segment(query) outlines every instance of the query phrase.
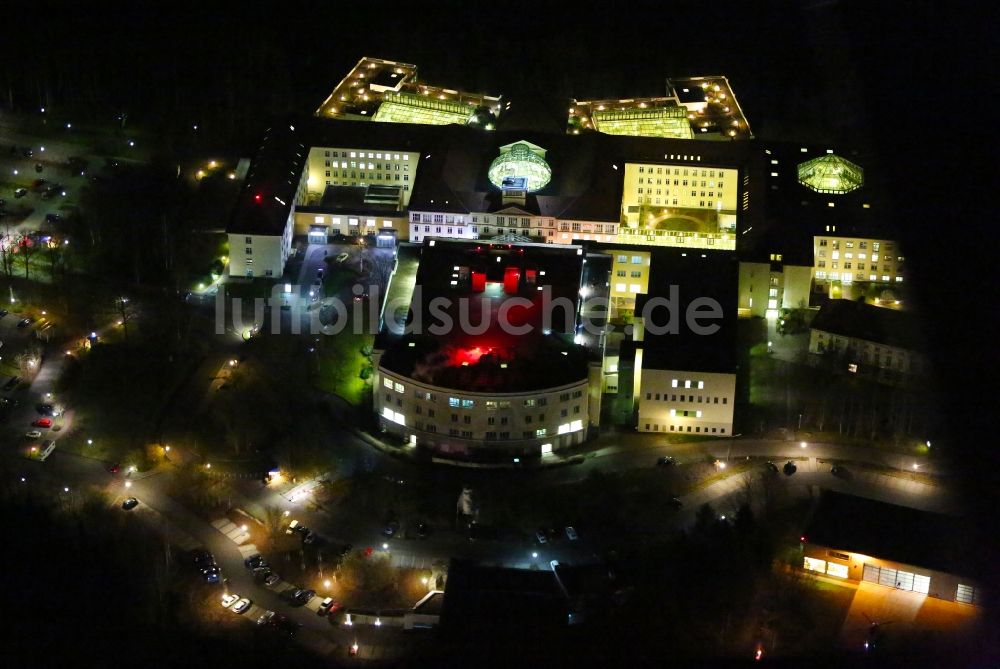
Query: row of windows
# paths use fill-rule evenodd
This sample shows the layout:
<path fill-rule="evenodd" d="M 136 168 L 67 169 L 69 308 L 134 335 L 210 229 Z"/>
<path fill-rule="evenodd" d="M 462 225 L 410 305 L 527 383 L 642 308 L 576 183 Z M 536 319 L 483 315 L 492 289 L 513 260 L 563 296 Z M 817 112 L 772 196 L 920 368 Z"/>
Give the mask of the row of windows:
<path fill-rule="evenodd" d="M 703 188 L 707 187 L 715 189 L 717 185 L 715 181 L 702 181 L 683 179 L 673 179 L 672 186 L 690 186 L 695 187 L 699 186 Z M 664 180 L 659 178 L 655 180 L 655 185 L 661 186 L 665 185 L 670 186 L 672 180 L 668 179 Z M 651 178 L 646 178 L 645 183 L 641 178 L 637 181 L 637 185 L 654 185 L 654 180 Z M 718 189 L 724 189 L 724 182 L 718 181 Z"/>
<path fill-rule="evenodd" d="M 643 264 L 645 259 L 644 256 L 634 255 L 631 258 L 631 264 Z M 622 254 L 617 256 L 617 262 L 621 264 L 625 264 L 629 262 L 629 256 Z"/>
<path fill-rule="evenodd" d="M 393 154 L 378 152 L 368 152 L 366 157 L 370 158 L 383 159 L 383 154 L 385 159 L 400 160 L 409 161 L 409 154 Z M 365 152 L 351 151 L 341 151 L 339 156 L 344 158 L 348 157 L 348 152 L 350 158 L 365 158 Z M 325 150 L 324 155 L 326 158 L 337 157 L 338 152 L 335 150 Z"/>
<path fill-rule="evenodd" d="M 663 189 L 657 188 L 655 192 L 656 195 L 664 195 L 662 194 L 670 195 L 670 189 L 665 189 L 667 193 L 663 193 Z M 644 188 L 639 187 L 636 192 L 641 195 L 644 194 Z M 647 195 L 652 195 L 654 189 L 650 188 L 645 190 Z M 716 196 L 715 195 L 714 191 L 708 191 L 707 196 L 711 198 Z M 699 192 L 692 189 L 691 194 L 692 197 L 697 197 Z M 706 191 L 700 191 L 700 197 L 706 197 Z"/>
<path fill-rule="evenodd" d="M 375 180 L 400 181 L 400 174 L 393 175 L 371 172 L 367 178 Z M 366 179 L 366 172 L 357 173 L 351 170 L 349 178 L 354 179 Z M 331 174 L 331 170 L 325 170 L 325 178 L 337 177 L 335 170 Z M 342 170 L 340 174 L 340 178 L 348 178 L 348 171 Z M 402 181 L 408 182 L 409 174 L 402 174 Z"/>
<path fill-rule="evenodd" d="M 658 393 L 646 392 L 646 400 L 650 400 L 661 401 L 662 394 L 662 401 L 686 402 L 695 402 L 695 395 L 683 395 L 669 394 L 669 400 L 667 393 Z M 720 397 L 714 396 L 705 397 L 700 394 L 697 398 L 697 403 L 719 404 Z M 728 397 L 723 396 L 720 403 L 728 404 Z"/>
<path fill-rule="evenodd" d="M 681 432 L 710 433 L 726 434 L 726 429 L 722 428 L 694 426 L 693 431 L 691 426 L 683 426 L 652 424 L 652 431 L 674 431 Z M 651 424 L 645 423 L 645 431 L 651 431 Z"/>
<path fill-rule="evenodd" d="M 448 406 L 458 408 L 474 408 L 477 400 L 454 397 L 448 397 Z M 509 409 L 512 403 L 508 400 L 486 400 L 484 404 L 487 410 Z M 383 384 L 385 388 L 392 389 L 399 393 L 405 392 L 405 386 L 387 377 L 383 377 Z M 547 398 L 530 398 L 522 400 L 523 407 L 547 406 Z M 561 393 L 558 399 L 562 402 L 580 398 L 584 395 L 582 389 L 569 392 Z M 414 396 L 418 399 L 432 401 L 436 400 L 436 394 L 421 390 L 414 390 Z M 387 394 L 386 398 L 391 402 L 391 396 Z M 540 416 L 540 420 L 545 419 Z"/>
<path fill-rule="evenodd" d="M 355 161 L 340 161 L 339 166 L 337 161 L 331 161 L 327 160 L 325 163 L 325 168 L 335 168 L 339 167 L 343 169 L 350 167 L 350 169 L 366 169 L 366 163 L 363 162 L 359 163 Z M 385 172 L 398 171 L 408 172 L 408 165 L 402 165 L 397 164 L 394 166 L 386 162 L 384 168 Z M 374 170 L 383 171 L 383 163 L 373 163 L 369 162 L 367 165 L 367 170 Z"/>
<path fill-rule="evenodd" d="M 865 263 L 857 261 L 855 270 L 865 270 Z M 817 263 L 817 268 L 826 268 L 826 261 L 820 259 Z M 852 261 L 845 261 L 843 265 L 843 269 L 852 269 Z M 838 261 L 835 260 L 831 262 L 831 269 L 838 269 Z M 874 272 L 878 271 L 878 265 L 871 265 L 870 270 Z M 892 271 L 892 267 L 885 267 L 884 271 Z"/>
<path fill-rule="evenodd" d="M 835 249 L 840 249 L 840 239 L 829 240 L 825 239 L 820 239 L 818 245 L 821 247 L 830 246 Z M 863 240 L 858 242 L 858 249 L 868 249 L 868 240 Z M 873 241 L 871 245 L 873 251 L 878 252 L 882 243 L 878 241 Z M 886 242 L 884 245 L 886 251 L 891 251 L 895 248 L 892 242 Z M 850 249 L 855 247 L 854 241 L 845 241 L 845 248 Z"/>
<path fill-rule="evenodd" d="M 855 276 L 848 272 L 839 273 L 833 272 L 828 273 L 824 270 L 818 270 L 815 277 L 820 280 L 842 281 L 848 283 L 855 281 L 866 281 L 864 272 L 857 272 Z M 894 280 L 897 284 L 904 281 L 904 277 L 896 275 L 894 278 L 889 275 L 881 275 L 881 280 L 877 274 L 867 274 L 867 281 L 872 282 L 890 282 Z"/>
<path fill-rule="evenodd" d="M 665 168 L 661 166 L 639 166 L 638 173 L 646 173 L 653 174 L 655 168 L 657 174 L 671 174 L 670 167 Z M 676 175 L 691 176 L 699 176 L 697 169 L 687 169 L 673 168 L 673 174 Z M 702 169 L 700 175 L 703 177 L 716 177 L 715 170 L 706 170 Z M 719 169 L 719 177 L 723 176 L 724 172 Z"/>
<path fill-rule="evenodd" d="M 642 278 L 642 270 L 634 270 L 630 272 L 631 278 Z M 617 270 L 616 275 L 618 277 L 623 278 L 627 276 L 627 270 Z"/>
<path fill-rule="evenodd" d="M 869 259 L 867 253 L 859 252 L 856 257 L 861 260 Z M 840 251 L 835 250 L 831 252 L 831 257 L 836 260 L 840 258 Z M 881 256 L 882 261 L 888 262 L 892 262 L 893 258 L 889 254 Z M 843 254 L 845 259 L 853 259 L 856 255 L 852 252 L 846 252 Z M 878 262 L 880 257 L 878 253 L 872 253 L 870 259 L 873 262 Z M 821 248 L 818 252 L 818 257 L 826 257 L 826 250 Z M 905 260 L 903 256 L 897 256 L 897 262 L 904 262 Z"/>
<path fill-rule="evenodd" d="M 646 204 L 665 205 L 670 204 L 675 206 L 679 204 L 678 198 L 674 198 L 668 203 L 666 198 L 660 198 L 658 197 L 654 198 L 647 196 L 643 198 L 640 198 L 640 202 Z M 715 204 L 713 200 L 699 200 L 698 205 L 700 207 L 711 207 Z M 693 191 L 691 195 L 695 195 Z M 691 204 L 693 205 L 693 200 Z"/>

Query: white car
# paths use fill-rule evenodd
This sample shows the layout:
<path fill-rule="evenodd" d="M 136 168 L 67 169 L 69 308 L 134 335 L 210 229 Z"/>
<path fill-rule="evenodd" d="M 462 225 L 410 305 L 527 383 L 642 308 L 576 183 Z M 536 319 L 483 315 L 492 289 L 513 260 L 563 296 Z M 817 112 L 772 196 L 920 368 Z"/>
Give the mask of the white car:
<path fill-rule="evenodd" d="M 335 259 L 337 263 L 341 263 L 347 260 L 349 256 L 349 254 L 345 253 L 341 253 Z"/>
<path fill-rule="evenodd" d="M 577 531 L 571 526 L 567 526 L 565 529 L 565 533 L 569 540 L 574 541 L 578 539 Z"/>
<path fill-rule="evenodd" d="M 250 607 L 252 603 L 251 599 L 245 598 L 241 598 L 238 602 L 231 607 L 231 611 L 237 614 L 241 614 L 246 612 Z"/>
<path fill-rule="evenodd" d="M 227 594 L 223 596 L 221 601 L 223 608 L 228 608 L 238 601 L 241 598 L 235 594 Z"/>
<path fill-rule="evenodd" d="M 25 436 L 26 438 L 35 439 L 39 438 L 43 435 L 40 431 L 34 430 L 26 433 Z"/>

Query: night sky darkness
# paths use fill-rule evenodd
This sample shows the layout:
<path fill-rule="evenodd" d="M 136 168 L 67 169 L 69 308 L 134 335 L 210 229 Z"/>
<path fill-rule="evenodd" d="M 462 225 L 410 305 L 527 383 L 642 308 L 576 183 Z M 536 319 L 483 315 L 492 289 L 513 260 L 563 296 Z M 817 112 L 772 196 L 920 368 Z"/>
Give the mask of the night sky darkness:
<path fill-rule="evenodd" d="M 726 74 L 757 136 L 874 149 L 891 181 L 892 221 L 900 230 L 940 374 L 941 404 L 953 426 L 950 447 L 975 509 L 991 527 L 997 484 L 995 382 L 984 372 L 996 369 L 996 283 L 983 268 L 996 238 L 994 213 L 984 210 L 996 196 L 995 167 L 980 172 L 977 153 L 995 146 L 995 113 L 990 107 L 992 76 L 984 77 L 994 49 L 974 4 L 887 3 L 839 2 L 832 0 L 772 3 L 682 2 L 576 2 L 560 7 L 544 2 L 347 3 L 231 4 L 161 4 L 149 10 L 144 3 L 49 5 L 38 3 L 5 9 L 0 62 L 0 108 L 32 109 L 44 103 L 57 115 L 117 114 L 127 109 L 133 122 L 171 130 L 199 122 L 217 139 L 219 147 L 250 151 L 271 115 L 313 111 L 360 56 L 369 55 L 418 64 L 424 80 L 452 87 L 510 95 L 545 90 L 560 96 L 598 97 L 662 95 L 666 76 Z M 995 550 L 992 531 L 984 541 L 983 550 Z M 964 244 L 944 243 L 961 230 Z"/>

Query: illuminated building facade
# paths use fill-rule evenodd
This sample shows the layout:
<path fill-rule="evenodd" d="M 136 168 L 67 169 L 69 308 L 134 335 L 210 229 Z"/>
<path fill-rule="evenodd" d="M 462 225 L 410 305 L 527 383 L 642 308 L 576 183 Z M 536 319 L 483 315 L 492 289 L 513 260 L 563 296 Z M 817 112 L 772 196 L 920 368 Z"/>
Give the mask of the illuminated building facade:
<path fill-rule="evenodd" d="M 975 553 L 973 528 L 965 518 L 944 515 L 824 490 L 808 524 L 801 536 L 802 557 L 801 567 L 806 573 L 823 575 L 861 583 L 865 587 L 889 588 L 968 605 L 982 605 L 986 599 L 982 584 L 970 576 L 968 555 Z"/>
<path fill-rule="evenodd" d="M 444 454 L 463 455 L 487 449 L 515 456 L 539 456 L 582 443 L 591 427 L 599 422 L 601 391 L 600 352 L 574 336 L 583 284 L 589 281 L 582 247 L 535 244 L 482 243 L 432 239 L 423 243 L 416 282 L 422 292 L 411 294 L 411 313 L 419 314 L 420 324 L 411 321 L 411 332 L 395 332 L 389 326 L 380 332 L 372 359 L 376 371 L 372 407 L 382 429 L 404 442 Z M 455 325 L 439 332 L 432 331 L 430 300 L 447 297 L 443 310 Z M 516 333 L 501 326 L 501 320 L 517 329 Z M 559 305 L 547 313 L 546 303 Z M 458 327 L 465 322 L 477 327 Z"/>
<path fill-rule="evenodd" d="M 907 375 L 920 374 L 926 371 L 926 362 L 919 352 L 923 348 L 917 324 L 911 313 L 844 299 L 830 299 L 823 306 L 810 325 L 810 353 L 820 356 L 832 356 L 852 373 L 874 376 L 880 380 L 892 381 Z"/>
<path fill-rule="evenodd" d="M 815 261 L 814 272 L 816 288 L 820 292 L 830 292 L 830 288 L 837 284 L 868 283 L 885 284 L 889 286 L 898 285 L 904 282 L 904 256 L 900 254 L 899 243 L 893 240 L 823 234 L 814 236 L 814 255 Z"/>

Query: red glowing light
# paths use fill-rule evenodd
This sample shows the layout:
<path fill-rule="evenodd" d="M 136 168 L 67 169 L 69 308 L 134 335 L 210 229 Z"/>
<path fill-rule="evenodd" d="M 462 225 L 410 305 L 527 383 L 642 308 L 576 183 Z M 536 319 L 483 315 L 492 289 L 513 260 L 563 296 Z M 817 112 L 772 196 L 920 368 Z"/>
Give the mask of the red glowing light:
<path fill-rule="evenodd" d="M 260 203 L 262 200 L 262 196 L 259 192 L 258 194 L 255 194 L 254 198 L 255 202 Z"/>

